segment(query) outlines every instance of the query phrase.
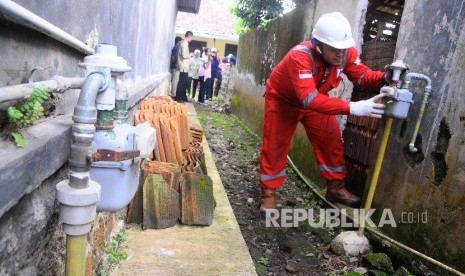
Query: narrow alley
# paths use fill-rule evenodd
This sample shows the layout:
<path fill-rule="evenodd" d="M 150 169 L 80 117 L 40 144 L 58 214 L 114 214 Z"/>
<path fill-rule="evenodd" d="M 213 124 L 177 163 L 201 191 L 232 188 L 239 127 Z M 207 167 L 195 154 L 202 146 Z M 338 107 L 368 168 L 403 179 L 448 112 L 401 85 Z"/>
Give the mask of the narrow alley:
<path fill-rule="evenodd" d="M 99 275 L 167 275 L 354 276 L 465 275 L 465 212 L 465 122 L 465 70 L 465 1 L 363 0 L 220 0 L 48 1 L 0 0 L 0 275 Z"/>

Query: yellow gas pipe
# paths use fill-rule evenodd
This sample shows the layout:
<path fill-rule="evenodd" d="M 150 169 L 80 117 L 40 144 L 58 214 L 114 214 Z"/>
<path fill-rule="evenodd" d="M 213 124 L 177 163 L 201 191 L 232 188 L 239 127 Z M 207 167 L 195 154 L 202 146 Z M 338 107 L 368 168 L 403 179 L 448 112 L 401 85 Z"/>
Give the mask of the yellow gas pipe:
<path fill-rule="evenodd" d="M 373 174 L 369 188 L 369 191 L 365 202 L 364 209 L 366 215 L 370 210 L 376 189 L 378 181 L 379 176 L 383 162 L 386 149 L 390 134 L 393 120 L 393 118 L 387 118 L 381 142 L 374 169 Z M 359 231 L 361 233 L 363 233 L 365 228 L 365 219 L 361 219 Z"/>
<path fill-rule="evenodd" d="M 87 247 L 87 234 L 85 235 L 81 235 L 75 236 L 71 235 L 67 235 L 66 246 L 67 250 L 66 263 L 66 276 L 80 276 L 85 274 L 86 249 Z"/>

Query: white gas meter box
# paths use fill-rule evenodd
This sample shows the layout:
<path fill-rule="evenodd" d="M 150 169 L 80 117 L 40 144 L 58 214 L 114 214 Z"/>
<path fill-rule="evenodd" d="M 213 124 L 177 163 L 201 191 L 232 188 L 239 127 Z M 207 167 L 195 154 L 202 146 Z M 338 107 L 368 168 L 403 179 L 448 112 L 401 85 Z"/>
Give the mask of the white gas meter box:
<path fill-rule="evenodd" d="M 407 89 L 395 89 L 394 92 L 386 90 L 381 92 L 387 93 L 385 94 L 389 95 L 384 98 L 386 106 L 386 108 L 383 116 L 400 119 L 404 119 L 407 117 L 408 113 L 410 107 L 413 102 L 413 94 Z"/>
<path fill-rule="evenodd" d="M 156 145 L 156 131 L 153 127 L 152 129 L 150 122 L 146 122 L 141 124 L 140 124 L 135 127 L 135 139 L 136 149 L 140 149 L 140 157 L 143 158 L 147 158 L 153 151 Z"/>
<path fill-rule="evenodd" d="M 101 195 L 100 200 L 97 204 L 97 212 L 113 212 L 118 211 L 126 207 L 135 195 L 139 183 L 140 165 L 140 158 L 134 157 L 125 159 L 118 161 L 96 161 L 92 162 L 90 172 L 90 178 L 100 184 L 101 188 Z M 115 123 L 114 128 L 109 131 L 98 131 L 94 134 L 93 151 L 96 152 L 100 149 L 111 151 L 135 152 L 135 127 L 125 123 Z"/>

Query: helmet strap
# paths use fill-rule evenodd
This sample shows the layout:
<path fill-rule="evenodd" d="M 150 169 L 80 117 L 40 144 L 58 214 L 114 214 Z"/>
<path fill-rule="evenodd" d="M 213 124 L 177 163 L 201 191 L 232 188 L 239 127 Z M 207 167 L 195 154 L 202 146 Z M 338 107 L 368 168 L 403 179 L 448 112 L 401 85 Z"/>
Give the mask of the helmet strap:
<path fill-rule="evenodd" d="M 323 54 L 322 51 L 322 43 L 320 41 L 316 40 L 315 47 L 317 52 L 322 55 Z"/>

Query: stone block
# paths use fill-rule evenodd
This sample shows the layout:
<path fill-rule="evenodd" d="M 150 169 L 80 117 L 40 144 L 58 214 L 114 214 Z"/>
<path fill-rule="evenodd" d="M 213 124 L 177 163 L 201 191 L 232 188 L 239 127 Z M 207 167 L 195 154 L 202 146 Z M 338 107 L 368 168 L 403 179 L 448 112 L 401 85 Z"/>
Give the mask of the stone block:
<path fill-rule="evenodd" d="M 339 255 L 352 256 L 357 256 L 365 253 L 370 250 L 370 245 L 368 239 L 362 234 L 356 231 L 345 231 L 336 236 L 336 237 L 331 243 L 331 247 L 332 251 Z"/>

